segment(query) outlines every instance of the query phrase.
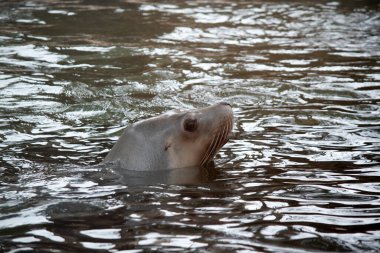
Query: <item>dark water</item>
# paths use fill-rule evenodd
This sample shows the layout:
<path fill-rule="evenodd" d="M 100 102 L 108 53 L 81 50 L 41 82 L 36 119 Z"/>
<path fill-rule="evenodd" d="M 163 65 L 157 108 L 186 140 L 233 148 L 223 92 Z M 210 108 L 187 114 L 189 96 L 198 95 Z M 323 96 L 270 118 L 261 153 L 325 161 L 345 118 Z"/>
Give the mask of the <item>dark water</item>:
<path fill-rule="evenodd" d="M 0 7 L 0 252 L 144 252 L 148 251 L 227 252 L 347 252 L 380 251 L 380 7 L 378 1 L 184 1 L 160 3 L 117 1 L 80 1 L 1 1 Z M 215 168 L 198 171 L 163 172 L 159 175 L 127 175 L 123 177 L 109 167 L 98 166 L 126 125 L 174 108 L 194 108 L 212 104 L 223 100 L 233 104 L 235 118 L 234 136 L 217 156 Z"/>

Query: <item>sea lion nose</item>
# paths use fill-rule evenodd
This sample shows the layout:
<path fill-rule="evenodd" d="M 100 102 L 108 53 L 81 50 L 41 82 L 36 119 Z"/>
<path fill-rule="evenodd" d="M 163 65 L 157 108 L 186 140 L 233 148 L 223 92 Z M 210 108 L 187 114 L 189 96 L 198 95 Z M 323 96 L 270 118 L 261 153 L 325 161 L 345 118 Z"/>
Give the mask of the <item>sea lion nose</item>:
<path fill-rule="evenodd" d="M 221 102 L 218 104 L 232 107 L 231 104 L 230 104 L 226 102 Z"/>

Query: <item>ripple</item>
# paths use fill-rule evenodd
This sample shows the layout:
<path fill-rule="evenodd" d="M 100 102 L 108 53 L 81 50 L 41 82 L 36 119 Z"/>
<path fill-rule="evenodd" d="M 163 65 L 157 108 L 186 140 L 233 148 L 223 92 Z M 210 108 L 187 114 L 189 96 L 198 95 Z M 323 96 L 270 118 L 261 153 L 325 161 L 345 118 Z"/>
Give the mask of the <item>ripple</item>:
<path fill-rule="evenodd" d="M 49 53 L 49 48 L 45 46 L 41 47 L 36 46 L 32 45 L 22 45 L 18 46 L 9 46 L 0 48 L 0 54 L 8 56 L 8 57 L 13 56 L 17 56 L 19 57 L 29 59 L 38 62 L 57 63 L 64 60 L 66 56 L 61 55 L 50 52 Z M 22 60 L 18 61 L 21 63 L 25 62 L 26 64 L 26 61 L 20 61 Z M 14 58 L 15 63 L 17 62 L 16 58 L 15 60 Z M 10 63 L 9 61 L 8 64 Z"/>
<path fill-rule="evenodd" d="M 104 53 L 109 52 L 114 49 L 116 48 L 114 47 L 105 47 L 87 46 L 74 46 L 67 48 L 67 49 L 79 51 L 84 52 L 95 52 Z"/>
<path fill-rule="evenodd" d="M 59 236 L 57 236 L 53 233 L 44 229 L 39 229 L 41 230 L 33 230 L 27 233 L 37 236 L 47 238 L 50 240 L 57 242 L 64 242 L 65 240 L 65 239 Z"/>
<path fill-rule="evenodd" d="M 253 35 L 257 34 L 257 30 L 252 30 L 246 27 L 236 28 L 221 27 L 217 28 L 210 28 L 203 30 L 198 28 L 180 27 L 176 27 L 172 33 L 161 36 L 159 41 L 165 42 L 166 41 L 182 41 L 186 42 L 223 44 L 232 45 L 241 45 L 252 46 L 253 44 L 266 42 L 269 39 L 265 38 L 259 38 Z"/>
<path fill-rule="evenodd" d="M 198 1 L 169 3 L 131 2 L 86 3 L 82 1 L 54 1 L 1 3 L 0 92 L 0 231 L 1 249 L 8 252 L 56 249 L 63 248 L 67 251 L 105 251 L 109 252 L 182 251 L 302 252 L 306 251 L 377 252 L 380 220 L 379 151 L 379 24 L 378 3 L 341 1 L 313 3 L 297 2 Z M 99 165 L 125 127 L 132 123 L 174 109 L 200 107 L 226 100 L 233 106 L 235 118 L 233 135 L 216 157 L 215 166 L 202 170 L 179 170 L 167 172 L 133 173 Z"/>
<path fill-rule="evenodd" d="M 45 224 L 50 222 L 44 216 L 40 215 L 38 215 L 39 210 L 27 209 L 28 210 L 23 210 L 19 213 L 14 213 L 11 217 L 3 215 L 1 215 L 0 220 L 0 228 L 2 229 L 6 229 L 24 226 L 30 225 Z"/>
<path fill-rule="evenodd" d="M 108 243 L 92 242 L 81 242 L 81 243 L 85 248 L 90 249 L 105 250 L 109 250 L 115 247 L 116 246 L 112 243 Z"/>
<path fill-rule="evenodd" d="M 121 235 L 120 234 L 121 230 L 119 229 L 98 229 L 94 230 L 85 230 L 81 231 L 81 234 L 83 234 L 92 238 L 107 239 L 121 239 Z"/>
<path fill-rule="evenodd" d="M 64 10 L 49 10 L 48 12 L 49 14 L 62 15 L 71 16 L 76 15 L 75 12 L 68 11 Z"/>
<path fill-rule="evenodd" d="M 352 189 L 361 191 L 365 192 L 369 192 L 375 194 L 376 194 L 380 193 L 380 184 L 378 183 L 357 183 L 355 184 L 340 184 L 340 186 L 348 189 Z"/>

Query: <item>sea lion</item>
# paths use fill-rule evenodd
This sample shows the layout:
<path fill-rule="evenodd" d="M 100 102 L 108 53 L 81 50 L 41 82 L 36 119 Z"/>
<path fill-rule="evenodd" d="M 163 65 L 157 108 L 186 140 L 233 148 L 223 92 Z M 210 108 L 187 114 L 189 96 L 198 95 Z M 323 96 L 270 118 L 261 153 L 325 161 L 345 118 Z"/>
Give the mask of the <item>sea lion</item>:
<path fill-rule="evenodd" d="M 116 162 L 124 169 L 130 170 L 147 171 L 169 169 L 203 166 L 213 159 L 215 155 L 224 144 L 228 141 L 233 125 L 233 114 L 231 106 L 227 103 L 223 102 L 201 109 L 197 109 L 185 111 L 179 110 L 170 111 L 159 116 L 137 122 L 126 128 L 121 136 L 105 158 L 103 163 L 110 162 Z"/>

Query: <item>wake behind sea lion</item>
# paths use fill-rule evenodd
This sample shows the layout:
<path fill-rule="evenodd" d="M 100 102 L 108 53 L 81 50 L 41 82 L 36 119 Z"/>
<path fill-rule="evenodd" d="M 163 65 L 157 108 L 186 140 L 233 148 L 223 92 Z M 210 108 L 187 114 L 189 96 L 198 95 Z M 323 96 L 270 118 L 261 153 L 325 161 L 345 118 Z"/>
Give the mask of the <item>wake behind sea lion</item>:
<path fill-rule="evenodd" d="M 123 169 L 145 171 L 181 168 L 203 166 L 212 160 L 221 147 L 228 141 L 233 125 L 233 114 L 231 106 L 227 103 L 220 103 L 215 105 L 200 109 L 185 111 L 178 110 L 170 111 L 159 116 L 137 122 L 126 128 L 124 132 L 105 158 L 103 162 L 118 162 Z"/>

